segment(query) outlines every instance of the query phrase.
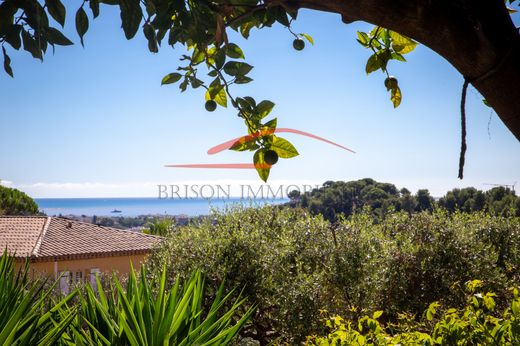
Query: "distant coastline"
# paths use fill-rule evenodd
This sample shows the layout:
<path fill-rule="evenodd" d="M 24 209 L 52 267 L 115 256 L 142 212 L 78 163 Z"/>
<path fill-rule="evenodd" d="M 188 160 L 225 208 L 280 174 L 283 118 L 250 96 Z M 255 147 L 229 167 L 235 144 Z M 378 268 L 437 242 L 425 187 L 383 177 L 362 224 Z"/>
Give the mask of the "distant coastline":
<path fill-rule="evenodd" d="M 38 205 L 41 211 L 50 216 L 69 216 L 128 217 L 151 216 L 182 216 L 195 217 L 203 215 L 209 215 L 212 209 L 224 209 L 228 207 L 239 206 L 249 206 L 254 207 L 269 204 L 279 204 L 288 202 L 290 200 L 285 198 L 275 199 L 243 199 L 239 198 L 219 199 L 203 199 L 199 198 L 185 199 L 179 199 L 171 198 L 167 199 L 149 198 L 36 198 L 35 201 Z M 121 211 L 114 215 L 113 210 Z"/>

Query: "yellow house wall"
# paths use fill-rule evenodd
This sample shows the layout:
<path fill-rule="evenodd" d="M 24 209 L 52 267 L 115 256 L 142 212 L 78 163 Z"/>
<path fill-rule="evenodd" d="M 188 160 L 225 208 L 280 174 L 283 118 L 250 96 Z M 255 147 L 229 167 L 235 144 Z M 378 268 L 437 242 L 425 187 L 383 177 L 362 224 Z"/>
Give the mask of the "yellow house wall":
<path fill-rule="evenodd" d="M 69 260 L 57 261 L 57 271 L 58 273 L 66 271 L 73 272 L 83 272 L 83 278 L 89 279 L 90 270 L 94 268 L 98 269 L 103 273 L 111 273 L 115 272 L 119 275 L 125 275 L 129 273 L 130 269 L 130 262 L 137 271 L 147 255 L 141 254 L 143 255 L 120 256 L 116 256 L 96 258 L 87 259 Z M 49 261 L 47 262 L 34 262 L 30 264 L 30 270 L 34 276 L 44 275 L 51 278 L 55 276 L 55 261 Z"/>

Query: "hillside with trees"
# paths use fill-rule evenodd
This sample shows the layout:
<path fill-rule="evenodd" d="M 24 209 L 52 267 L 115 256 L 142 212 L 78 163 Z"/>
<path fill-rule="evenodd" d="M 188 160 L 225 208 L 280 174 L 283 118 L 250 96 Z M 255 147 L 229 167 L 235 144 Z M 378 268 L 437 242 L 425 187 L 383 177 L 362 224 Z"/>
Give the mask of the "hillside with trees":
<path fill-rule="evenodd" d="M 329 181 L 325 182 L 322 187 L 303 194 L 293 190 L 289 195 L 291 200 L 290 205 L 306 208 L 315 215 L 320 214 L 330 221 L 336 221 L 340 215 L 349 216 L 368 208 L 376 218 L 382 218 L 388 211 L 403 211 L 409 214 L 424 211 L 431 211 L 437 208 L 445 209 L 451 213 L 456 211 L 469 212 L 483 211 L 495 215 L 513 215 L 520 216 L 520 199 L 513 190 L 502 186 L 497 186 L 485 192 L 472 187 L 460 189 L 453 189 L 436 201 L 427 189 L 419 189 L 414 195 L 406 188 L 399 189 L 391 183 L 381 183 L 369 178 L 346 182 L 339 181 L 335 182 Z"/>

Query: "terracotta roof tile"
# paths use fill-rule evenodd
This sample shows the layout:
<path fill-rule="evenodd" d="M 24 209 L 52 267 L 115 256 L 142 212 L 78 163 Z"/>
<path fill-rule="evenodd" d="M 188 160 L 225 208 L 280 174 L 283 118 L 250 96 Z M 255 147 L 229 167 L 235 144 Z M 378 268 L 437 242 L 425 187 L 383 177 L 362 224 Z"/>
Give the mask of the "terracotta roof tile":
<path fill-rule="evenodd" d="M 2 253 L 7 246 L 9 254 L 16 254 L 16 257 L 24 257 L 31 256 L 40 235 L 48 219 L 47 217 L 6 217 L 2 216 L 0 219 L 0 248 Z"/>
<path fill-rule="evenodd" d="M 34 259 L 75 257 L 88 255 L 95 256 L 112 255 L 124 253 L 140 253 L 149 251 L 156 243 L 160 242 L 162 238 L 135 232 L 100 226 L 61 218 L 33 217 L 0 217 L 0 246 L 4 248 L 7 246 L 10 252 L 16 251 L 16 257 L 25 257 L 30 256 Z"/>

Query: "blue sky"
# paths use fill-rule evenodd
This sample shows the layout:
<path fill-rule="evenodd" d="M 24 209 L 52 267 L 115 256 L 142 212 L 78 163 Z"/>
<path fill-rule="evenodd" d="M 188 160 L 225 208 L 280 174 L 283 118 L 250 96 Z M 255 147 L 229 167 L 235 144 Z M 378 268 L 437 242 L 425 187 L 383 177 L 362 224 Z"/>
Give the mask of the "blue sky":
<path fill-rule="evenodd" d="M 102 6 L 102 15 L 92 22 L 82 49 L 69 17 L 65 31 L 78 44 L 71 47 L 57 47 L 54 55 L 50 52 L 43 64 L 24 53 L 10 52 L 15 78 L 0 74 L 1 100 L 0 177 L 6 185 L 17 187 L 36 197 L 84 197 L 157 196 L 157 184 L 260 182 L 254 170 L 196 170 L 164 168 L 165 164 L 251 162 L 252 153 L 225 152 L 211 157 L 205 154 L 209 147 L 243 134 L 245 129 L 233 109 L 219 109 L 212 113 L 205 112 L 203 89 L 180 92 L 176 86 L 160 86 L 161 77 L 178 67 L 178 57 L 184 51 L 164 46 L 159 54 L 150 54 L 141 33 L 131 41 L 125 41 L 118 14 L 113 7 Z M 462 78 L 447 62 L 423 45 L 407 56 L 408 63 L 391 63 L 390 73 L 397 76 L 404 95 L 401 107 L 393 109 L 383 84 L 384 76 L 379 72 L 366 76 L 364 68 L 369 53 L 355 41 L 356 31 L 371 28 L 365 23 L 343 24 L 339 16 L 302 10 L 293 30 L 313 35 L 316 44 L 298 52 L 292 48 L 292 35 L 280 26 L 253 32 L 248 41 L 232 36 L 245 52 L 247 62 L 255 66 L 251 74 L 254 82 L 233 90 L 237 96 L 251 95 L 258 99 L 269 99 L 277 104 L 271 115 L 278 117 L 278 126 L 294 128 L 314 133 L 354 149 L 357 153 L 351 154 L 323 143 L 293 135 L 285 135 L 297 148 L 301 155 L 293 160 L 282 160 L 272 170 L 269 183 L 322 183 L 327 180 L 351 180 L 368 177 L 416 190 L 424 186 L 437 196 L 454 187 L 473 186 L 482 189 L 490 188 L 483 183 L 510 184 L 520 180 L 520 144 L 490 109 L 483 105 L 481 98 L 473 88 L 469 88 L 467 104 L 468 124 L 468 148 L 464 181 L 457 180 L 460 128 L 459 107 Z"/>

